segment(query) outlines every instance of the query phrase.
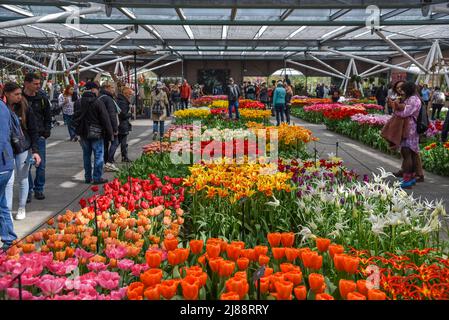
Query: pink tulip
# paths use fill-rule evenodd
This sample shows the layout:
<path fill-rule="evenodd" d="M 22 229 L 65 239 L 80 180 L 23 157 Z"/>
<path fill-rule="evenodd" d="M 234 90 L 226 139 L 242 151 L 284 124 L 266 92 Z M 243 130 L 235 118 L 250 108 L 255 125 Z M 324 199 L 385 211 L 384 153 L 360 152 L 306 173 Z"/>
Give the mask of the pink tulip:
<path fill-rule="evenodd" d="M 142 272 L 144 272 L 149 269 L 149 266 L 146 264 L 135 264 L 131 269 L 131 271 L 134 276 L 139 277 Z"/>
<path fill-rule="evenodd" d="M 131 270 L 132 266 L 134 266 L 135 263 L 131 260 L 127 259 L 123 259 L 123 260 L 118 261 L 117 265 L 119 269 L 128 271 Z"/>
<path fill-rule="evenodd" d="M 8 288 L 12 285 L 13 285 L 12 281 L 13 277 L 9 275 L 5 275 L 5 276 L 0 277 L 0 291 L 2 291 Z"/>
<path fill-rule="evenodd" d="M 108 258 L 113 259 L 119 260 L 124 258 L 125 257 L 126 257 L 127 252 L 127 248 L 123 246 L 116 246 L 108 245 L 105 251 L 105 253 Z"/>
<path fill-rule="evenodd" d="M 111 291 L 110 296 L 112 301 L 113 300 L 121 300 L 125 298 L 127 291 L 127 287 L 124 287 L 117 290 Z"/>
<path fill-rule="evenodd" d="M 21 279 L 22 285 L 27 286 L 33 286 L 40 281 L 40 278 L 36 277 L 35 277 L 32 275 L 27 273 L 23 273 L 25 274 L 22 274 Z"/>
<path fill-rule="evenodd" d="M 103 263 L 99 262 L 89 262 L 91 263 L 87 264 L 87 269 L 88 267 L 89 271 L 95 271 L 97 272 L 102 271 L 107 269 L 107 265 Z"/>
<path fill-rule="evenodd" d="M 120 277 L 118 273 L 116 272 L 105 271 L 101 271 L 98 275 L 98 281 L 99 285 L 105 289 L 111 290 L 117 288 L 119 284 Z"/>
<path fill-rule="evenodd" d="M 89 259 L 94 256 L 94 254 L 86 251 L 80 248 L 77 248 L 75 251 L 75 255 L 78 259 L 79 258 Z"/>
<path fill-rule="evenodd" d="M 5 290 L 9 298 L 13 300 L 19 300 L 19 289 L 17 288 L 9 288 Z M 33 296 L 29 291 L 22 289 L 22 299 L 25 300 L 32 300 L 33 298 Z"/>
<path fill-rule="evenodd" d="M 42 291 L 44 295 L 54 295 L 60 292 L 64 287 L 65 283 L 67 279 L 65 278 L 55 277 L 51 275 L 46 275 L 42 276 L 38 284 L 37 285 Z"/>

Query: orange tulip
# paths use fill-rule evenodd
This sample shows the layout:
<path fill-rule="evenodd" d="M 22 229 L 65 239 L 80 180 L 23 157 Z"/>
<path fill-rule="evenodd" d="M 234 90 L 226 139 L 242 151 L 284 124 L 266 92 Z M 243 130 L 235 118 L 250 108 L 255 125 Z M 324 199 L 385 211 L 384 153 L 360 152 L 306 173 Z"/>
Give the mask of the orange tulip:
<path fill-rule="evenodd" d="M 281 262 L 280 267 L 281 272 L 286 273 L 290 271 L 295 269 L 295 266 L 293 264 L 289 263 L 282 263 Z"/>
<path fill-rule="evenodd" d="M 175 250 L 178 246 L 178 242 L 177 238 L 174 237 L 170 239 L 164 239 L 163 243 L 167 251 Z"/>
<path fill-rule="evenodd" d="M 311 252 L 303 252 L 302 254 L 302 258 L 304 266 L 304 267 L 309 268 L 314 270 L 318 270 L 321 269 L 322 265 L 322 260 L 323 260 L 322 256 L 318 255 L 318 253 L 313 251 L 309 251 Z"/>
<path fill-rule="evenodd" d="M 279 233 L 268 233 L 267 236 L 268 241 L 271 247 L 278 247 L 280 245 L 281 239 L 281 234 Z"/>
<path fill-rule="evenodd" d="M 218 274 L 222 277 L 227 277 L 231 276 L 234 271 L 235 267 L 235 262 L 233 261 L 225 260 L 220 261 L 219 270 Z"/>
<path fill-rule="evenodd" d="M 292 247 L 294 243 L 295 237 L 294 233 L 292 232 L 288 232 L 290 233 L 282 233 L 281 236 L 281 242 L 284 247 Z"/>
<path fill-rule="evenodd" d="M 267 265 L 269 262 L 270 258 L 268 256 L 264 255 L 260 255 L 258 259 L 258 261 L 261 266 L 263 265 Z"/>
<path fill-rule="evenodd" d="M 321 252 L 326 252 L 328 249 L 331 242 L 331 240 L 330 239 L 322 238 L 317 238 L 316 241 L 316 245 L 317 249 Z"/>
<path fill-rule="evenodd" d="M 142 274 L 140 275 L 140 279 L 144 284 L 146 287 L 150 287 L 160 283 L 162 278 L 162 270 L 160 269 L 149 269 Z"/>
<path fill-rule="evenodd" d="M 311 273 L 308 278 L 310 287 L 315 293 L 318 292 L 322 291 L 323 286 L 325 286 L 324 276 L 320 274 L 315 273 Z"/>
<path fill-rule="evenodd" d="M 326 293 L 320 293 L 316 295 L 315 300 L 335 300 L 334 297 Z"/>
<path fill-rule="evenodd" d="M 242 250 L 241 251 L 241 256 L 247 258 L 251 261 L 255 261 L 257 260 L 256 253 L 255 249 L 244 249 Z"/>
<path fill-rule="evenodd" d="M 274 271 L 273 268 L 267 267 L 266 266 L 264 276 L 268 276 L 273 274 Z"/>
<path fill-rule="evenodd" d="M 275 282 L 275 286 L 277 295 L 277 300 L 291 300 L 292 296 L 291 298 L 293 287 L 293 283 L 289 281 L 286 281 L 282 280 L 284 281 L 279 281 Z"/>
<path fill-rule="evenodd" d="M 178 281 L 172 280 L 164 280 L 166 281 L 162 281 L 161 285 L 159 287 L 159 293 L 167 300 L 171 300 L 176 294 L 177 289 L 178 285 Z"/>
<path fill-rule="evenodd" d="M 350 280 L 340 279 L 339 284 L 339 291 L 342 298 L 347 299 L 347 294 L 356 290 L 356 284 L 354 281 Z"/>
<path fill-rule="evenodd" d="M 134 282 L 130 284 L 127 289 L 127 296 L 129 300 L 143 300 L 143 296 L 144 284 L 140 282 Z"/>
<path fill-rule="evenodd" d="M 30 253 L 34 251 L 35 249 L 35 245 L 31 243 L 23 243 L 25 244 L 21 244 L 23 245 L 21 246 L 24 253 Z"/>
<path fill-rule="evenodd" d="M 209 258 L 216 258 L 220 255 L 220 251 L 221 249 L 220 244 L 212 243 L 206 245 L 206 250 Z"/>
<path fill-rule="evenodd" d="M 186 276 L 181 282 L 182 291 L 184 299 L 189 300 L 197 300 L 198 298 L 199 290 L 198 281 L 195 277 L 191 276 Z"/>
<path fill-rule="evenodd" d="M 211 258 L 208 260 L 209 264 L 210 269 L 211 267 L 212 272 L 217 273 L 219 272 L 220 264 L 220 262 L 224 260 L 222 257 L 217 257 L 215 258 Z"/>
<path fill-rule="evenodd" d="M 365 296 L 369 295 L 368 294 L 367 280 L 358 280 L 356 284 L 357 286 L 357 291 Z"/>
<path fill-rule="evenodd" d="M 371 289 L 369 290 L 368 291 L 368 300 L 386 300 L 386 294 L 383 292 L 377 289 Z"/>
<path fill-rule="evenodd" d="M 190 244 L 190 248 L 192 253 L 196 255 L 200 254 L 202 252 L 204 243 L 203 240 L 191 240 L 189 244 Z"/>
<path fill-rule="evenodd" d="M 182 264 L 183 263 L 187 260 L 190 253 L 190 249 L 188 248 L 176 248 L 175 251 L 178 257 L 178 264 Z"/>
<path fill-rule="evenodd" d="M 292 282 L 295 286 L 299 285 L 302 281 L 302 272 L 298 270 L 292 270 L 286 273 L 285 272 L 284 278 L 287 280 Z"/>
<path fill-rule="evenodd" d="M 233 278 L 238 279 L 242 279 L 247 280 L 247 272 L 245 271 L 239 271 L 235 273 Z"/>
<path fill-rule="evenodd" d="M 347 296 L 347 300 L 366 300 L 366 298 L 363 294 L 356 292 L 349 292 Z"/>
<path fill-rule="evenodd" d="M 285 255 L 287 260 L 291 262 L 292 262 L 297 258 L 298 254 L 298 250 L 295 248 L 285 248 Z"/>
<path fill-rule="evenodd" d="M 239 295 L 239 299 L 243 299 L 248 292 L 249 290 L 249 285 L 246 279 L 247 278 L 239 278 L 233 277 L 226 281 L 225 285 L 228 292 L 234 292 L 238 294 Z"/>
<path fill-rule="evenodd" d="M 307 248 L 301 248 L 297 249 L 299 259 L 302 260 L 303 260 L 303 254 L 305 253 L 312 252 L 310 248 L 306 247 Z"/>
<path fill-rule="evenodd" d="M 240 300 L 239 294 L 234 292 L 226 292 L 228 293 L 224 293 L 220 296 L 220 300 Z"/>
<path fill-rule="evenodd" d="M 345 254 L 335 254 L 333 257 L 334 265 L 336 269 L 336 270 L 340 272 L 345 270 L 345 266 L 344 263 L 346 256 Z"/>
<path fill-rule="evenodd" d="M 272 250 L 273 258 L 277 260 L 278 260 L 282 259 L 285 255 L 285 248 L 275 247 L 273 247 Z"/>
<path fill-rule="evenodd" d="M 268 251 L 268 247 L 266 246 L 255 246 L 254 251 L 255 249 L 256 257 L 257 260 L 260 255 L 267 255 Z"/>
<path fill-rule="evenodd" d="M 56 253 L 55 251 L 55 256 L 56 260 L 60 261 L 64 261 L 66 257 L 66 252 L 64 251 L 57 251 Z"/>
<path fill-rule="evenodd" d="M 340 245 L 332 244 L 328 246 L 329 252 L 329 253 L 332 259 L 333 258 L 335 254 L 342 254 L 344 251 L 344 247 Z"/>
<path fill-rule="evenodd" d="M 152 250 L 148 250 L 145 255 L 146 260 L 147 264 L 150 268 L 155 268 L 159 267 L 162 261 L 162 254 L 160 251 Z"/>
<path fill-rule="evenodd" d="M 249 264 L 250 260 L 248 258 L 242 257 L 237 259 L 237 263 L 239 270 L 246 270 Z"/>
<path fill-rule="evenodd" d="M 233 244 L 226 246 L 226 251 L 228 258 L 234 261 L 235 261 L 239 258 L 241 251 L 241 247 L 237 245 Z"/>
<path fill-rule="evenodd" d="M 270 283 L 270 278 L 269 276 L 265 276 L 260 279 L 260 292 L 263 294 L 268 292 Z M 258 285 L 258 282 L 256 282 L 256 289 Z"/>
<path fill-rule="evenodd" d="M 157 284 L 147 288 L 144 292 L 144 296 L 149 300 L 160 300 L 159 287 L 161 285 Z"/>
<path fill-rule="evenodd" d="M 167 251 L 167 259 L 169 264 L 173 266 L 174 266 L 180 263 L 179 262 L 180 256 L 178 251 L 177 250 Z"/>
<path fill-rule="evenodd" d="M 345 272 L 350 273 L 348 274 L 353 274 L 357 273 L 359 265 L 360 259 L 356 257 L 352 257 L 348 256 L 344 259 L 344 268 Z"/>
<path fill-rule="evenodd" d="M 307 290 L 305 286 L 299 286 L 295 288 L 294 289 L 294 293 L 297 300 L 306 300 L 307 294 Z"/>
<path fill-rule="evenodd" d="M 198 258 L 198 263 L 204 266 L 206 262 L 206 255 L 203 255 Z"/>
<path fill-rule="evenodd" d="M 230 245 L 233 245 L 239 247 L 242 251 L 245 247 L 245 242 L 241 241 L 232 241 Z"/>

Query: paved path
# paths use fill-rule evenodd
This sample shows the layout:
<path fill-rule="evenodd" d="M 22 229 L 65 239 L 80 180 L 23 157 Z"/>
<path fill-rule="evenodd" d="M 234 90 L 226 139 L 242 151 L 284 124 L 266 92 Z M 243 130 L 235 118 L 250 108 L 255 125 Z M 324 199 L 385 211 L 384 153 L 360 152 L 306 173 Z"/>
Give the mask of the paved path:
<path fill-rule="evenodd" d="M 398 171 L 401 165 L 401 161 L 399 157 L 387 155 L 375 149 L 369 147 L 359 142 L 328 130 L 325 125 L 319 124 L 312 124 L 292 116 L 293 123 L 303 126 L 311 130 L 316 138 L 317 137 L 321 140 L 316 143 L 318 158 L 325 157 L 330 153 L 336 154 L 336 143 L 338 140 L 340 148 L 337 155 L 342 158 L 347 168 L 354 169 L 360 174 L 378 173 L 377 168 L 381 167 L 390 172 L 394 172 Z M 425 172 L 425 182 L 418 184 L 411 190 L 406 191 L 412 193 L 417 197 L 421 197 L 430 200 L 438 200 L 443 199 L 445 203 L 446 209 L 449 209 L 449 177 L 444 177 Z M 308 146 L 310 152 L 314 154 L 315 143 L 310 143 Z"/>

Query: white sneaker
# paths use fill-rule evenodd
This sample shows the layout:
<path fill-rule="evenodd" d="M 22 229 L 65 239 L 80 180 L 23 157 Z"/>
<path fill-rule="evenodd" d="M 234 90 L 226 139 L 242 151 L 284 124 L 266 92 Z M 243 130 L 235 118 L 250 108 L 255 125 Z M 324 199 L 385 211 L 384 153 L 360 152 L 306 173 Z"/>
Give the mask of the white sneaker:
<path fill-rule="evenodd" d="M 17 213 L 15 217 L 15 220 L 24 220 L 26 217 L 26 212 L 25 208 L 19 208 Z"/>
<path fill-rule="evenodd" d="M 115 164 L 110 163 L 106 163 L 105 168 L 105 170 L 111 172 L 116 172 L 120 170 L 114 165 Z"/>

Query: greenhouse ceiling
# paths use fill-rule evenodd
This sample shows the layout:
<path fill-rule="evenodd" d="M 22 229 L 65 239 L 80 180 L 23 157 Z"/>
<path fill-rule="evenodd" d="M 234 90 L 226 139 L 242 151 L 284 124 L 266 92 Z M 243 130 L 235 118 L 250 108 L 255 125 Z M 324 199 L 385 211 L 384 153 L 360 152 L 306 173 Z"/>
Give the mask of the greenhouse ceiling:
<path fill-rule="evenodd" d="M 131 54 L 137 51 L 140 60 L 169 54 L 168 59 L 268 59 L 307 58 L 307 53 L 327 51 L 324 59 L 336 58 L 338 54 L 327 48 L 380 60 L 401 54 L 400 48 L 410 54 L 422 52 L 431 49 L 433 41 L 438 40 L 443 50 L 449 46 L 449 7 L 447 1 L 402 0 L 378 1 L 334 0 L 321 1 L 311 0 L 272 0 L 206 1 L 193 0 L 181 1 L 138 0 L 122 1 L 90 1 L 27 0 L 23 1 L 0 1 L 0 55 L 15 56 L 19 52 L 47 53 L 53 51 L 65 52 L 69 56 L 83 56 L 91 54 L 107 59 Z"/>

